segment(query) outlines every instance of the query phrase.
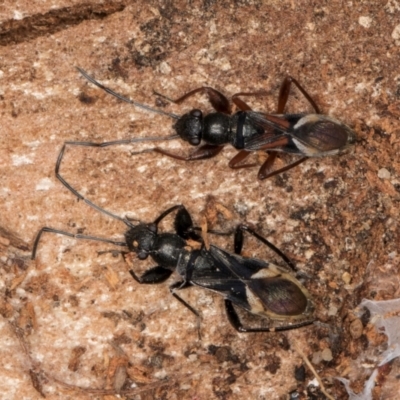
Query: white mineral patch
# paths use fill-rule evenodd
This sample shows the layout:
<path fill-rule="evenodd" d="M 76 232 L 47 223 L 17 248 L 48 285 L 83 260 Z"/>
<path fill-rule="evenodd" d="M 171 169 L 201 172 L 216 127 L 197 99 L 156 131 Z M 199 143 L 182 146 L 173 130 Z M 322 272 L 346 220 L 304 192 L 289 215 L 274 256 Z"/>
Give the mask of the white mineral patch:
<path fill-rule="evenodd" d="M 12 163 L 14 166 L 18 166 L 26 164 L 33 164 L 32 159 L 25 155 L 12 155 Z"/>
<path fill-rule="evenodd" d="M 14 13 L 14 19 L 17 20 L 22 20 L 23 18 L 23 14 L 19 11 L 15 10 Z"/>
<path fill-rule="evenodd" d="M 378 172 L 378 177 L 382 179 L 390 179 L 391 174 L 390 173 L 386 168 L 381 168 Z"/>
<path fill-rule="evenodd" d="M 372 22 L 372 18 L 370 17 L 365 16 L 361 16 L 358 21 L 360 25 L 364 27 L 365 28 L 370 28 Z"/>
<path fill-rule="evenodd" d="M 36 186 L 36 190 L 42 191 L 46 191 L 53 187 L 54 185 L 51 179 L 47 178 L 42 178 Z"/>

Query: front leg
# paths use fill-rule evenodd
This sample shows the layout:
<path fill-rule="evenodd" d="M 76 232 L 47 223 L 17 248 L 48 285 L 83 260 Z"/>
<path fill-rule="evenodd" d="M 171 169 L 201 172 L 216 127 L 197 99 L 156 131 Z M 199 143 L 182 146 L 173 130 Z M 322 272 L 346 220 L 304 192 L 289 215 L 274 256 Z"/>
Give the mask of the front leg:
<path fill-rule="evenodd" d="M 161 283 L 167 280 L 171 275 L 173 271 L 164 267 L 160 266 L 156 266 L 148 270 L 142 275 L 140 277 L 131 269 L 129 272 L 135 281 L 141 284 L 156 284 Z"/>
<path fill-rule="evenodd" d="M 221 113 L 230 114 L 231 112 L 229 101 L 224 95 L 215 89 L 208 87 L 200 87 L 189 92 L 185 94 L 179 98 L 175 100 L 168 97 L 157 92 L 153 92 L 157 95 L 173 103 L 177 104 L 181 104 L 185 100 L 197 93 L 204 94 L 207 96 L 211 104 L 216 111 Z"/>
<path fill-rule="evenodd" d="M 193 222 L 191 217 L 189 213 L 185 207 L 181 206 L 178 210 L 175 218 L 174 225 L 175 230 L 177 234 L 181 237 L 186 240 L 192 240 L 196 241 L 201 242 L 201 237 L 195 231 L 195 227 L 193 226 Z"/>
<path fill-rule="evenodd" d="M 155 148 L 150 151 L 153 151 L 159 153 L 178 160 L 187 161 L 194 161 L 207 159 L 212 158 L 219 154 L 221 150 L 222 150 L 224 146 L 220 146 L 207 144 L 204 144 L 194 151 L 187 156 L 182 156 L 177 154 L 171 153 L 163 149 L 159 148 Z"/>

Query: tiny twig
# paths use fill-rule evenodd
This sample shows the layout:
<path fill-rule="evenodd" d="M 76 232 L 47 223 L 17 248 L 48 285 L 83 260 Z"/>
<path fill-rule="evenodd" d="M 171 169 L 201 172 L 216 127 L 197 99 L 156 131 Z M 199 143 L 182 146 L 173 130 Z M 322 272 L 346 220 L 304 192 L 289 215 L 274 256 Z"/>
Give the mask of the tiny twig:
<path fill-rule="evenodd" d="M 316 371 L 307 357 L 297 344 L 295 344 L 295 348 L 298 353 L 311 371 L 317 380 L 320 386 L 322 393 L 330 400 L 335 400 L 332 396 L 328 394 L 320 377 Z"/>

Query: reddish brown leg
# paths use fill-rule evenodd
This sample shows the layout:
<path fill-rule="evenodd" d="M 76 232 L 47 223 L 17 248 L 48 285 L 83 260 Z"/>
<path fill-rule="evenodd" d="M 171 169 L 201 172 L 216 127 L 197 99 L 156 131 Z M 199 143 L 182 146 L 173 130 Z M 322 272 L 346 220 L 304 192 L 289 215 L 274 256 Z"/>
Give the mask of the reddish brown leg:
<path fill-rule="evenodd" d="M 207 159 L 214 157 L 222 150 L 224 146 L 218 146 L 206 144 L 201 146 L 193 152 L 187 156 L 183 156 L 172 153 L 160 148 L 156 148 L 152 149 L 152 151 L 168 156 L 172 158 L 184 161 L 191 161 Z"/>
<path fill-rule="evenodd" d="M 311 97 L 307 92 L 300 84 L 297 80 L 289 76 L 284 79 L 284 80 L 281 86 L 278 99 L 278 109 L 277 113 L 280 114 L 284 113 L 284 109 L 286 105 L 290 92 L 291 83 L 295 84 L 300 91 L 309 102 L 312 106 L 317 114 L 321 113 L 320 112 L 319 108 Z"/>
<path fill-rule="evenodd" d="M 261 91 L 259 92 L 248 92 L 250 93 L 241 92 L 237 93 L 232 96 L 232 102 L 242 111 L 252 111 L 252 108 L 246 103 L 241 99 L 240 100 L 239 96 L 251 96 L 256 97 L 263 96 L 267 95 L 265 91 Z"/>
<path fill-rule="evenodd" d="M 266 179 L 269 175 L 271 171 L 273 165 L 277 156 L 277 152 L 271 152 L 268 156 L 267 160 L 263 163 L 259 170 L 258 175 L 258 179 L 261 180 Z"/>
<path fill-rule="evenodd" d="M 245 150 L 241 150 L 231 159 L 229 163 L 229 167 L 233 169 L 248 168 L 253 167 L 258 165 L 254 163 L 250 164 L 246 164 L 238 165 L 240 163 L 252 152 Z"/>
<path fill-rule="evenodd" d="M 263 164 L 259 171 L 258 175 L 258 179 L 263 180 L 279 174 L 287 171 L 293 168 L 302 163 L 308 159 L 308 157 L 304 157 L 290 164 L 289 164 L 282 168 L 269 173 L 267 172 L 271 169 L 272 165 L 272 164 L 276 157 L 277 152 L 272 152 L 266 162 Z M 264 167 L 269 161 L 269 159 L 274 155 L 275 155 L 274 159 L 270 165 L 265 166 L 265 170 L 264 172 Z M 266 175 L 263 175 L 265 171 Z"/>
<path fill-rule="evenodd" d="M 214 109 L 218 112 L 229 114 L 231 113 L 231 109 L 229 101 L 223 94 L 216 90 L 210 87 L 200 87 L 189 92 L 185 94 L 179 98 L 175 100 L 156 92 L 153 92 L 157 95 L 167 100 L 176 104 L 181 104 L 183 101 L 197 93 L 208 95 L 207 96 L 210 102 Z"/>
<path fill-rule="evenodd" d="M 282 168 L 271 172 L 274 163 L 278 152 L 274 151 L 269 151 L 269 157 L 261 167 L 258 173 L 258 179 L 263 180 L 279 174 L 288 170 L 300 164 L 309 158 L 308 157 L 304 157 L 290 164 L 289 164 Z M 262 149 L 267 151 L 269 147 L 275 148 L 286 145 L 288 141 L 287 137 L 284 136 L 272 143 L 263 146 Z"/>

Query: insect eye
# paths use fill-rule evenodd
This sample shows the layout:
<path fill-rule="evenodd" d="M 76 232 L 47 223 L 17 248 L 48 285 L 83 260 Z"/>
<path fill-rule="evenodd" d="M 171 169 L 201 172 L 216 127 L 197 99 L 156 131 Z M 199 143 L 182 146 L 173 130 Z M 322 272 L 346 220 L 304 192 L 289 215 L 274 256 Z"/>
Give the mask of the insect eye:
<path fill-rule="evenodd" d="M 137 253 L 137 257 L 141 260 L 145 260 L 148 256 L 148 254 L 144 251 L 140 251 Z"/>
<path fill-rule="evenodd" d="M 196 118 L 201 118 L 202 116 L 202 111 L 197 109 L 195 109 L 190 112 L 191 116 L 192 116 Z"/>

